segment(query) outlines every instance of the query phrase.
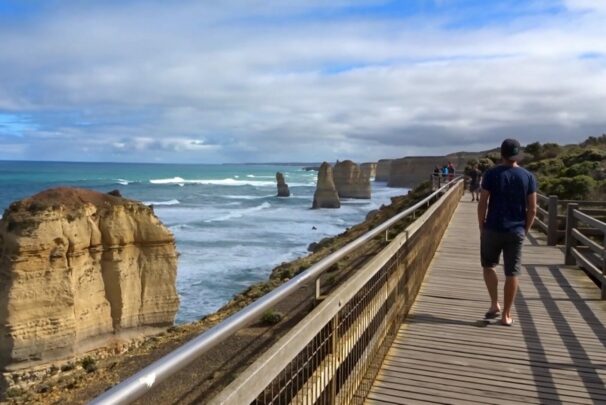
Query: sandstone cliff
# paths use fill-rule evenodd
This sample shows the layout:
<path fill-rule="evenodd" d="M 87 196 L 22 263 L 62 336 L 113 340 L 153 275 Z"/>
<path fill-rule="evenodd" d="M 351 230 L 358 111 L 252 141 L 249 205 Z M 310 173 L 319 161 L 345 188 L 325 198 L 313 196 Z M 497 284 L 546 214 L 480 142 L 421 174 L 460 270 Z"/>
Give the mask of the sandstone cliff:
<path fill-rule="evenodd" d="M 376 177 L 376 175 L 377 163 L 363 163 L 359 166 L 364 170 L 368 170 L 370 178 L 372 178 Z"/>
<path fill-rule="evenodd" d="M 370 173 L 370 167 L 365 165 L 362 169 L 356 164 L 350 160 L 345 160 L 336 164 L 333 171 L 333 176 L 335 187 L 340 198 L 348 198 L 371 199 Z"/>
<path fill-rule="evenodd" d="M 173 235 L 161 223 L 150 208 L 140 203 L 119 197 L 81 189 L 60 188 L 45 191 L 35 196 L 12 204 L 0 221 L 0 368 L 11 369 L 68 356 L 101 344 L 103 337 L 144 326 L 166 326 L 173 323 L 179 302 L 175 286 L 177 254 Z"/>
<path fill-rule="evenodd" d="M 277 186 L 277 196 L 280 197 L 288 197 L 290 196 L 290 192 L 288 186 L 285 181 L 283 174 L 281 172 L 277 172 L 276 174 Z"/>
<path fill-rule="evenodd" d="M 407 157 L 392 160 L 388 182 L 388 186 L 393 187 L 404 187 L 411 188 L 430 178 L 435 166 L 443 167 L 448 162 L 452 162 L 457 171 L 462 170 L 469 159 L 476 159 L 485 156 L 486 152 L 460 152 L 442 156 L 421 156 Z"/>
<path fill-rule="evenodd" d="M 385 182 L 389 181 L 389 178 L 392 159 L 382 159 L 378 161 L 376 169 L 375 181 L 383 181 Z"/>
<path fill-rule="evenodd" d="M 316 209 L 319 208 L 340 208 L 340 200 L 334 183 L 332 167 L 325 161 L 320 167 L 318 174 L 317 186 L 314 195 L 312 208 Z"/>

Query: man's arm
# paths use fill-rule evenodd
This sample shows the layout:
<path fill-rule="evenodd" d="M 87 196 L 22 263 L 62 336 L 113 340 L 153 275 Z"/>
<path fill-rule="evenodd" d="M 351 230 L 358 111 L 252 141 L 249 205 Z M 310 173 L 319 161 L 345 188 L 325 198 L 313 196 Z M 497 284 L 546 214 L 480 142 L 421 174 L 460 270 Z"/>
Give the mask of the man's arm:
<path fill-rule="evenodd" d="M 490 192 L 484 189 L 481 190 L 480 199 L 478 205 L 477 213 L 478 217 L 478 222 L 480 231 L 482 231 L 485 223 L 488 204 L 488 200 L 490 195 Z"/>
<path fill-rule="evenodd" d="M 527 197 L 527 209 L 526 214 L 525 231 L 527 235 L 535 219 L 537 211 L 537 192 L 532 192 Z"/>

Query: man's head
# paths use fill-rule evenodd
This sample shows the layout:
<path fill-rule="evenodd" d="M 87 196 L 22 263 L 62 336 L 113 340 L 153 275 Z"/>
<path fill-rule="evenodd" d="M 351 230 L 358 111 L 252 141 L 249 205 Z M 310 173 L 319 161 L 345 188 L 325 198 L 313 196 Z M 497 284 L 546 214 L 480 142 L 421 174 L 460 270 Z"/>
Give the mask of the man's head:
<path fill-rule="evenodd" d="M 503 141 L 501 145 L 501 155 L 503 159 L 509 162 L 516 162 L 520 159 L 521 155 L 521 149 L 520 144 L 517 140 L 508 138 Z"/>

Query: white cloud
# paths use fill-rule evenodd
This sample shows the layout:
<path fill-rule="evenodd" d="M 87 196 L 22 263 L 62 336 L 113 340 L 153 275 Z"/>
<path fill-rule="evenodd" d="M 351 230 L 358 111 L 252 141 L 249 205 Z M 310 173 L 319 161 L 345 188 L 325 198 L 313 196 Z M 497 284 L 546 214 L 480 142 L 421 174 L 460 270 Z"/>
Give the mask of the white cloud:
<path fill-rule="evenodd" d="M 61 10 L 21 24 L 0 27 L 0 111 L 29 115 L 40 128 L 29 135 L 29 146 L 20 150 L 24 157 L 35 158 L 50 149 L 67 159 L 81 159 L 83 147 L 91 152 L 87 159 L 198 161 L 202 155 L 210 161 L 267 160 L 315 160 L 345 158 L 368 160 L 417 153 L 443 153 L 471 145 L 492 148 L 503 134 L 513 134 L 528 142 L 536 140 L 576 141 L 606 129 L 606 40 L 606 30 L 599 7 L 587 8 L 583 1 L 566 1 L 566 7 L 583 13 L 530 14 L 505 22 L 448 28 L 448 16 L 392 18 L 362 15 L 339 16 L 340 4 L 331 3 L 332 17 L 312 18 L 324 7 L 322 2 L 259 2 L 255 8 L 235 1 L 207 4 L 184 2 L 178 7 L 154 1 Z"/>

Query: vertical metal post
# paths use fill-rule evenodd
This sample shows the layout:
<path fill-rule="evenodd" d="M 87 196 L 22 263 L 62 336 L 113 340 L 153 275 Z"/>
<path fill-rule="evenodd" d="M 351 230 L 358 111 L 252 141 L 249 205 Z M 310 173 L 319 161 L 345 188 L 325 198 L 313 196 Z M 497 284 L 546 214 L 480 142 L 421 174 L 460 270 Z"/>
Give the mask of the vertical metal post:
<path fill-rule="evenodd" d="M 554 195 L 550 195 L 548 201 L 548 218 L 547 222 L 548 226 L 547 235 L 547 244 L 550 246 L 554 246 L 557 244 L 558 224 L 557 215 L 558 205 L 558 197 Z"/>
<path fill-rule="evenodd" d="M 316 280 L 315 285 L 315 297 L 316 301 L 319 301 L 321 296 L 321 284 L 319 276 Z"/>
<path fill-rule="evenodd" d="M 340 354 L 338 351 L 338 333 L 339 313 L 337 312 L 332 320 L 332 329 L 331 346 L 333 362 L 332 366 L 333 370 L 330 390 L 329 405 L 337 405 L 337 373 L 338 367 L 340 363 Z"/>
<path fill-rule="evenodd" d="M 572 229 L 576 228 L 577 222 L 574 216 L 574 210 L 578 209 L 578 204 L 574 203 L 569 203 L 567 207 L 566 224 L 566 232 L 565 265 L 575 265 L 576 261 L 572 253 L 572 248 L 576 246 L 576 241 L 572 233 Z"/>

